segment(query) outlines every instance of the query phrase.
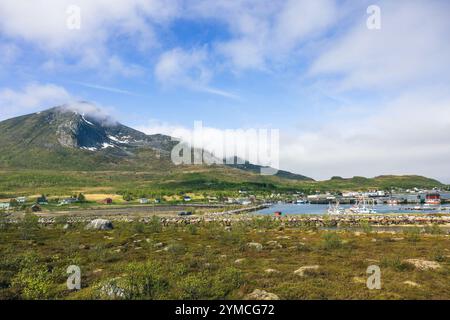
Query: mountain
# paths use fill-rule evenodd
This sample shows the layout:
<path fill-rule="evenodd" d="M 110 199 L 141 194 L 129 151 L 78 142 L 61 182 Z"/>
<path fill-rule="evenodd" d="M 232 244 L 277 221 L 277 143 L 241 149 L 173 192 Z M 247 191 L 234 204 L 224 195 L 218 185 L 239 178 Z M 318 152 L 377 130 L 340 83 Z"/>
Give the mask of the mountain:
<path fill-rule="evenodd" d="M 175 167 L 170 158 L 171 149 L 180 141 L 169 136 L 157 134 L 153 135 L 148 135 L 119 123 L 100 112 L 82 113 L 84 104 L 88 107 L 88 103 L 82 103 L 76 110 L 68 106 L 59 106 L 40 112 L 14 118 L 0 122 L 0 168 L 91 171 L 100 170 L 173 170 Z M 246 165 L 226 165 L 231 169 L 258 174 L 263 167 L 246 162 Z M 297 180 L 313 180 L 307 177 L 280 170 L 275 176 L 286 179 Z M 211 166 L 212 171 L 216 166 Z"/>

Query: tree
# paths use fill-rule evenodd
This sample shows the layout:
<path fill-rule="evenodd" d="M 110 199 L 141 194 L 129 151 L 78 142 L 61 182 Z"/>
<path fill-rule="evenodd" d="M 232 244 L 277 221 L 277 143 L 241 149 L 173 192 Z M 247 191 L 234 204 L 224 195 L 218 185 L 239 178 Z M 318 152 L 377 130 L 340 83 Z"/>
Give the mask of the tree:
<path fill-rule="evenodd" d="M 77 197 L 78 201 L 84 203 L 82 202 L 86 202 L 86 199 L 83 193 L 79 193 Z"/>
<path fill-rule="evenodd" d="M 10 205 L 10 207 L 18 207 L 19 205 L 18 201 L 15 199 L 11 199 L 9 203 Z"/>

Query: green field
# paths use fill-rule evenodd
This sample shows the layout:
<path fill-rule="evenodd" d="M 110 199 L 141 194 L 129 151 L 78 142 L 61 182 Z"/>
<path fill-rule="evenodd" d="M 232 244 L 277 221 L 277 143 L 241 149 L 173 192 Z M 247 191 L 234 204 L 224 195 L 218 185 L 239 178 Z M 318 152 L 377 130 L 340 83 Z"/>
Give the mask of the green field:
<path fill-rule="evenodd" d="M 62 217 L 55 225 L 40 226 L 32 216 L 28 217 L 17 225 L 1 223 L 0 242 L 0 299 L 246 299 L 256 288 L 274 294 L 281 299 L 450 299 L 450 248 L 448 235 L 441 234 L 438 228 L 427 228 L 421 233 L 415 228 L 394 234 L 376 232 L 367 227 L 365 233 L 350 231 L 325 231 L 304 227 L 288 228 L 268 219 L 259 219 L 234 224 L 230 229 L 218 223 L 195 225 L 162 226 L 157 218 L 146 224 L 138 222 L 116 223 L 112 231 L 84 231 L 84 224 L 75 224 L 66 230 L 61 227 L 66 223 Z M 81 291 L 69 291 L 66 286 L 66 268 L 74 264 L 81 268 Z M 381 268 L 381 290 L 370 290 L 366 287 L 367 267 L 375 264 Z M 404 260 L 417 259 L 433 264 L 433 268 L 422 270 Z M 304 266 L 318 266 L 299 274 L 294 272 Z"/>
<path fill-rule="evenodd" d="M 131 193 L 136 196 L 148 194 L 173 194 L 191 192 L 206 192 L 211 194 L 234 193 L 241 189 L 263 193 L 276 191 L 283 192 L 299 191 L 309 194 L 328 191 L 363 190 L 375 189 L 386 190 L 393 188 L 400 188 L 404 189 L 418 187 L 423 188 L 444 187 L 439 181 L 418 176 L 382 176 L 374 178 L 355 177 L 350 179 L 335 178 L 324 181 L 302 181 L 283 179 L 278 177 L 264 176 L 236 169 L 232 169 L 218 166 L 206 168 L 198 166 L 196 167 L 182 167 L 170 170 L 157 172 L 117 171 L 86 171 L 4 170 L 0 171 L 0 198 L 42 194 L 62 196 L 78 192 L 91 193 L 113 193 L 118 194 Z"/>

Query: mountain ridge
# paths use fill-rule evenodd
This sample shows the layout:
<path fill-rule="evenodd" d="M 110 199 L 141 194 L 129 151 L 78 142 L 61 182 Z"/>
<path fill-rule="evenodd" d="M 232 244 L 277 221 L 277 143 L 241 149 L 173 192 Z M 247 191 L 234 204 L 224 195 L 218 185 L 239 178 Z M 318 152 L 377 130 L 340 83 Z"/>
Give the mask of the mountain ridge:
<path fill-rule="evenodd" d="M 170 154 L 173 147 L 180 141 L 170 136 L 160 134 L 148 135 L 111 119 L 103 114 L 98 116 L 72 109 L 67 104 L 42 111 L 5 120 L 0 122 L 0 166 L 7 168 L 15 168 L 20 167 L 29 169 L 82 170 L 92 169 L 107 170 L 120 168 L 141 170 L 149 167 L 156 170 L 159 165 L 163 169 L 171 168 Z M 264 167 L 247 162 L 243 165 L 224 165 L 228 167 L 257 174 Z M 274 176 L 294 180 L 306 180 L 313 181 L 313 179 L 282 170 Z"/>

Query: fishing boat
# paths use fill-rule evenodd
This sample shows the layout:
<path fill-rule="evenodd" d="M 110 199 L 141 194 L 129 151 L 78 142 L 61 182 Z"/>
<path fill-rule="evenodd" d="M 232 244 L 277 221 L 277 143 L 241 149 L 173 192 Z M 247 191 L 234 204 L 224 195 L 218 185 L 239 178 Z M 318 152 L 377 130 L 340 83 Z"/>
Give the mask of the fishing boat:
<path fill-rule="evenodd" d="M 373 200 L 369 200 L 364 197 L 360 197 L 362 198 L 359 198 L 354 206 L 348 209 L 349 213 L 354 214 L 373 214 L 377 213 L 377 211 L 374 206 L 374 202 Z"/>
<path fill-rule="evenodd" d="M 346 212 L 344 208 L 340 207 L 340 204 L 338 200 L 335 204 L 329 203 L 329 206 L 327 211 L 329 215 L 341 215 L 346 214 Z"/>

